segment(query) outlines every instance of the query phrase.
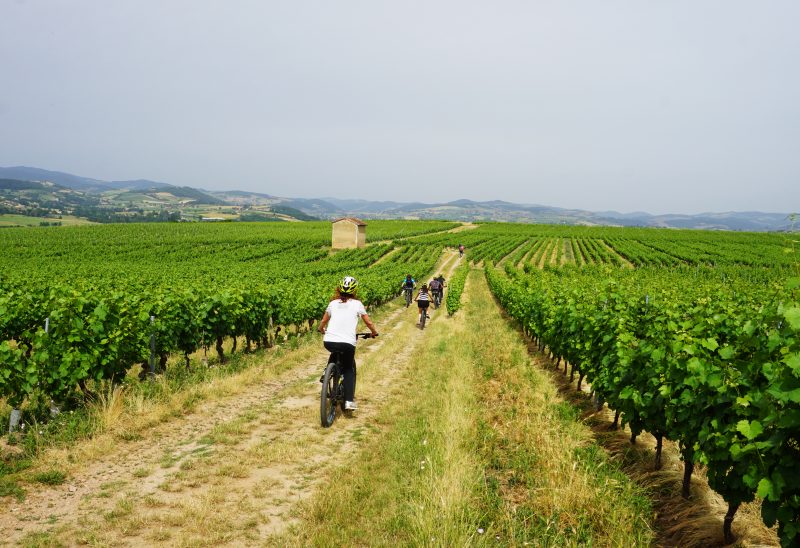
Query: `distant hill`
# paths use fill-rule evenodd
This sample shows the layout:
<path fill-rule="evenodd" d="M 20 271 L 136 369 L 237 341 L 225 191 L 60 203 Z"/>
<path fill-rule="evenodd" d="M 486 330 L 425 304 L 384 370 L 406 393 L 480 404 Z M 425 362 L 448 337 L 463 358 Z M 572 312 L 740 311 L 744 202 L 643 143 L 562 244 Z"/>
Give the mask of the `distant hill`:
<path fill-rule="evenodd" d="M 60 215 L 71 214 L 80 209 L 91 208 L 99 206 L 101 200 L 98 196 L 78 191 L 50 182 L 23 181 L 11 179 L 0 179 L 0 213 L 9 214 L 18 214 L 42 217 L 51 214 Z"/>
<path fill-rule="evenodd" d="M 776 231 L 788 230 L 791 226 L 786 213 L 743 212 L 707 213 L 693 215 L 654 215 L 642 212 L 620 213 L 611 211 L 593 212 L 584 210 L 560 208 L 535 204 L 518 204 L 499 200 L 480 202 L 464 199 L 440 203 L 406 203 L 386 201 L 348 200 L 334 198 L 314 199 L 287 199 L 283 203 L 312 215 L 323 218 L 332 218 L 350 215 L 370 219 L 441 219 L 467 221 L 490 221 L 590 225 L 683 228 L 717 230 Z"/>
<path fill-rule="evenodd" d="M 101 199 L 104 206 L 148 209 L 169 207 L 180 208 L 205 205 L 232 209 L 229 215 L 237 216 L 236 211 L 255 217 L 269 217 L 271 212 L 287 218 L 303 220 L 312 218 L 329 219 L 346 216 L 355 216 L 367 219 L 439 219 L 469 221 L 493 221 L 562 224 L 684 228 L 716 230 L 779 231 L 791 229 L 787 213 L 739 212 L 703 213 L 695 215 L 678 214 L 654 215 L 643 212 L 622 213 L 614 211 L 593 212 L 584 210 L 560 208 L 536 204 L 520 204 L 498 200 L 479 202 L 466 199 L 437 203 L 374 201 L 360 199 L 279 197 L 265 193 L 233 190 L 229 191 L 210 191 L 147 180 L 105 181 L 31 167 L 0 167 L 0 179 L 23 181 L 47 181 L 73 192 L 84 193 L 80 199 L 90 200 Z M 23 190 L 0 187 L 0 202 L 13 192 L 19 194 Z"/>
<path fill-rule="evenodd" d="M 261 193 L 242 191 L 237 191 L 207 191 L 207 194 L 223 201 L 226 203 L 245 206 L 246 205 L 269 205 L 280 199 L 270 195 Z"/>
<path fill-rule="evenodd" d="M 142 190 L 166 188 L 172 187 L 173 185 L 142 179 L 137 180 L 125 181 L 115 181 L 105 182 L 104 186 L 112 189 L 123 190 L 121 189 L 130 190 Z"/>
<path fill-rule="evenodd" d="M 19 166 L 5 168 L 0 166 L 0 178 L 43 182 L 46 181 L 76 190 L 87 191 L 95 191 L 105 189 L 105 182 L 98 180 L 55 171 L 50 171 L 38 168 Z"/>
<path fill-rule="evenodd" d="M 177 186 L 165 183 L 141 179 L 126 181 L 105 181 L 78 176 L 66 173 L 22 166 L 4 168 L 0 166 L 0 177 L 11 179 L 53 183 L 74 190 L 95 194 L 117 191 L 149 193 L 165 192 L 175 197 L 174 201 L 191 200 L 199 204 L 221 205 L 227 202 L 194 188 L 183 186 Z M 152 200 L 158 200 L 157 196 L 152 196 Z"/>

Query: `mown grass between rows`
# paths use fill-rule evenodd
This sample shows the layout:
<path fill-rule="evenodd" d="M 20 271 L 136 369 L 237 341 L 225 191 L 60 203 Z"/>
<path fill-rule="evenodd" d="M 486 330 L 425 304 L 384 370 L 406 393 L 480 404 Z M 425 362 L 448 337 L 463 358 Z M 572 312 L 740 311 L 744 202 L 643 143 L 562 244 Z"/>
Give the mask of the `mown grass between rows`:
<path fill-rule="evenodd" d="M 555 386 L 530 363 L 525 344 L 502 317 L 479 271 L 470 273 L 463 314 L 434 323 L 424 332 L 425 342 L 413 355 L 404 374 L 411 387 L 407 393 L 391 401 L 380 413 L 381 434 L 333 474 L 316 498 L 300 510 L 301 522 L 286 535 L 274 540 L 275 545 L 330 545 L 335 540 L 361 546 L 386 545 L 482 545 L 486 544 L 556 546 L 642 546 L 651 544 L 653 534 L 649 523 L 653 515 L 647 496 L 611 463 L 592 439 L 591 431 L 577 420 L 577 409 L 559 399 Z"/>

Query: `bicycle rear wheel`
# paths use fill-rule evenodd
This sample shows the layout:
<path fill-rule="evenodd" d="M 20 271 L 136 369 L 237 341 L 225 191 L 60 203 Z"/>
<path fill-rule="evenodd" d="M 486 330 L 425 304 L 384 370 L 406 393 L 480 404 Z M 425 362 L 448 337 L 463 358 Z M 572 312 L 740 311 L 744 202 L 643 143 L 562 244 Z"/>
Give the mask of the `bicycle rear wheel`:
<path fill-rule="evenodd" d="M 423 307 L 420 317 L 420 325 L 421 329 L 424 329 L 426 324 L 427 313 L 427 309 Z"/>
<path fill-rule="evenodd" d="M 339 384 L 339 377 L 335 363 L 329 363 L 326 368 L 324 373 L 320 399 L 320 413 L 321 425 L 324 427 L 330 427 L 333 423 L 336 415 L 337 395 L 340 389 Z"/>

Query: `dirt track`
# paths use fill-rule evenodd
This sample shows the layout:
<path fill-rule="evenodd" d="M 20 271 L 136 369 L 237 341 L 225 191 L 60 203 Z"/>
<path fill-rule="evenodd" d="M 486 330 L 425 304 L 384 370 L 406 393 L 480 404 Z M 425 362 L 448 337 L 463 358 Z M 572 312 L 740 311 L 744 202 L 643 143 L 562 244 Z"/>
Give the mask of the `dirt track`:
<path fill-rule="evenodd" d="M 381 338 L 360 343 L 357 355 L 359 412 L 351 419 L 340 417 L 330 430 L 319 427 L 319 374 L 328 354 L 320 346 L 295 351 L 297 366 L 241 390 L 237 395 L 208 402 L 191 414 L 176 416 L 150 429 L 140 441 L 117 441 L 104 456 L 83 463 L 64 485 L 30 488 L 24 503 L 6 499 L 0 515 L 0 541 L 7 546 L 35 540 L 66 544 L 149 545 L 155 543 L 205 545 L 225 543 L 260 544 L 293 523 L 293 506 L 313 495 L 326 471 L 350 457 L 357 445 L 381 428 L 374 418 L 383 401 L 402 388 L 395 382 L 414 349 L 425 337 L 415 326 L 417 309 L 405 309 L 397 299 L 375 315 Z M 446 253 L 435 270 L 450 278 L 459 258 L 455 252 Z M 433 323 L 445 308 L 431 313 Z"/>

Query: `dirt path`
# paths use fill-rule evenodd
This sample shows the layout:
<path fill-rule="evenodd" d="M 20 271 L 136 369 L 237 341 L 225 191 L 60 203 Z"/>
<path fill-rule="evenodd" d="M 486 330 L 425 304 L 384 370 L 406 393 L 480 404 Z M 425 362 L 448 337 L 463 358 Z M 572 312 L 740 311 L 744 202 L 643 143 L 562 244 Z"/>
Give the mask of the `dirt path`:
<path fill-rule="evenodd" d="M 172 418 L 149 430 L 141 441 L 120 441 L 101 457 L 87 463 L 63 485 L 32 488 L 23 502 L 10 502 L 0 514 L 0 544 L 11 545 L 34 541 L 53 544 L 150 545 L 160 543 L 185 545 L 260 544 L 293 523 L 292 507 L 314 494 L 318 479 L 326 477 L 325 471 L 344 461 L 369 434 L 382 428 L 374 419 L 383 401 L 399 388 L 393 384 L 417 345 L 425 338 L 416 326 L 416 309 L 405 309 L 398 298 L 387 306 L 377 325 L 382 337 L 361 343 L 357 354 L 359 410 L 353 419 L 340 417 L 329 430 L 319 427 L 319 374 L 328 354 L 320 348 L 296 351 L 298 365 L 268 380 L 254 384 L 235 396 L 208 402 L 193 413 Z M 457 252 L 446 252 L 435 269 L 449 278 L 459 262 Z M 445 311 L 432 311 L 432 323 Z"/>

